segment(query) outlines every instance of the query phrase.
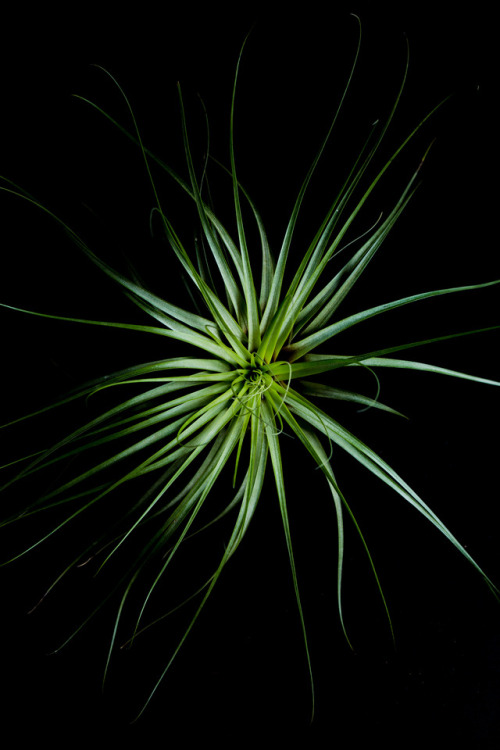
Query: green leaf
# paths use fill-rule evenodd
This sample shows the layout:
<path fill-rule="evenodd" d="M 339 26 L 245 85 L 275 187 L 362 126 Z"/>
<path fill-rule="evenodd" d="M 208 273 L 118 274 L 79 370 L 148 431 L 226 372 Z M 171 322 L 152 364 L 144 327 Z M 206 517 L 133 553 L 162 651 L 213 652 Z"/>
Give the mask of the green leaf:
<path fill-rule="evenodd" d="M 308 336 L 300 341 L 289 345 L 286 349 L 291 361 L 298 359 L 341 332 L 370 318 L 412 303 L 431 298 L 448 294 L 485 288 L 498 284 L 500 280 L 497 280 L 480 284 L 442 289 L 412 295 L 387 303 L 376 306 L 352 315 Z"/>

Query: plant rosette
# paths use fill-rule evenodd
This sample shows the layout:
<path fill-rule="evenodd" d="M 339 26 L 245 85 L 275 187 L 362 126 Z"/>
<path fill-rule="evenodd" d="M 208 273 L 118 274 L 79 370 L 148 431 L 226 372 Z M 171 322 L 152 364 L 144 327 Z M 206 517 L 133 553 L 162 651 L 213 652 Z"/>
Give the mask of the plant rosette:
<path fill-rule="evenodd" d="M 236 237 L 216 217 L 207 189 L 208 155 L 199 178 L 192 154 L 180 85 L 179 92 L 187 181 L 144 146 L 130 103 L 113 76 L 104 71 L 119 89 L 132 123 L 129 131 L 97 105 L 83 99 L 137 144 L 142 154 L 154 200 L 152 222 L 160 224 L 169 252 L 175 255 L 193 301 L 192 309 L 176 305 L 146 289 L 134 274 L 122 274 L 92 251 L 82 236 L 23 189 L 3 177 L 2 191 L 22 198 L 52 218 L 93 264 L 109 277 L 150 320 L 149 324 L 64 317 L 23 309 L 23 313 L 161 337 L 191 353 L 136 365 L 86 384 L 49 406 L 9 423 L 8 427 L 100 392 L 115 393 L 124 387 L 135 389 L 134 395 L 115 403 L 48 448 L 5 466 L 4 491 L 76 459 L 80 469 L 6 519 L 3 526 L 56 510 L 60 520 L 11 559 L 17 559 L 94 510 L 113 493 L 143 477 L 152 477 L 148 490 L 135 494 L 110 525 L 108 517 L 90 544 L 83 545 L 53 583 L 49 591 L 73 568 L 92 558 L 102 568 L 138 536 L 146 541 L 128 562 L 109 593 L 119 600 L 106 667 L 118 641 L 123 615 L 140 580 L 146 580 L 130 640 L 154 623 L 144 623 L 149 602 L 184 542 L 223 517 L 236 516 L 222 556 L 201 587 L 188 593 L 182 603 L 197 601 L 194 613 L 167 663 L 163 664 L 142 713 L 170 668 L 228 562 L 244 538 L 263 491 L 277 494 L 309 672 L 314 712 L 313 672 L 292 544 L 282 457 L 282 434 L 294 435 L 322 472 L 336 513 L 338 542 L 337 585 L 338 612 L 345 633 L 341 592 L 344 551 L 344 516 L 352 521 L 366 550 L 387 615 L 388 609 L 365 539 L 346 498 L 338 484 L 332 463 L 333 446 L 347 453 L 432 523 L 479 572 L 495 593 L 497 589 L 470 554 L 414 490 L 378 454 L 339 423 L 321 403 L 342 400 L 359 406 L 399 414 L 378 399 L 332 386 L 332 377 L 340 368 L 367 368 L 374 373 L 384 368 L 432 373 L 497 386 L 499 382 L 398 356 L 399 352 L 465 334 L 460 333 L 356 353 L 339 353 L 334 340 L 338 334 L 388 312 L 432 298 L 487 288 L 500 281 L 421 292 L 342 316 L 339 309 L 415 193 L 426 150 L 390 211 L 354 239 L 350 239 L 359 213 L 397 156 L 443 103 L 439 103 L 413 129 L 369 179 L 368 174 L 398 106 L 407 73 L 385 120 L 374 124 L 361 151 L 345 177 L 316 232 L 294 266 L 290 251 L 303 199 L 344 104 L 358 57 L 361 35 L 338 109 L 299 191 L 278 253 L 272 252 L 259 210 L 238 180 L 233 136 L 236 86 L 244 43 L 236 69 L 230 117 L 229 168 L 212 160 L 231 185 Z M 176 184 L 195 206 L 201 230 L 193 249 L 185 245 L 162 205 L 153 166 Z M 233 491 L 224 508 L 208 521 L 201 513 L 225 469 L 233 472 Z M 259 254 L 249 248 L 248 214 L 259 239 Z M 265 486 L 266 466 L 271 465 L 275 489 Z M 157 566 L 151 578 L 151 560 Z"/>

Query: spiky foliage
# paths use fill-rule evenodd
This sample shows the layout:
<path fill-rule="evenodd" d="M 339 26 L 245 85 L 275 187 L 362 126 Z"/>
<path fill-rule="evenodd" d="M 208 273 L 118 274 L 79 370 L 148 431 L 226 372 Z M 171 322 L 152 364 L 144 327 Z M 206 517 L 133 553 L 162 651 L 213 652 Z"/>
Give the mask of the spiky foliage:
<path fill-rule="evenodd" d="M 111 656 L 130 593 L 142 576 L 148 579 L 133 636 L 143 629 L 148 603 L 183 542 L 205 525 L 234 512 L 234 525 L 218 565 L 208 573 L 205 585 L 188 597 L 200 597 L 191 620 L 151 693 L 150 700 L 197 619 L 224 568 L 241 543 L 263 492 L 277 494 L 312 686 L 312 671 L 290 532 L 282 453 L 282 433 L 296 436 L 322 472 L 336 512 L 338 541 L 338 607 L 343 627 L 341 596 L 345 513 L 354 521 L 379 584 L 368 549 L 349 505 L 336 479 L 331 460 L 331 446 L 339 446 L 431 522 L 494 587 L 479 566 L 444 524 L 392 467 L 337 421 L 319 402 L 339 400 L 396 413 L 378 400 L 332 386 L 334 371 L 340 368 L 391 368 L 435 373 L 497 386 L 498 382 L 412 360 L 392 357 L 396 352 L 439 340 L 431 339 L 355 354 L 341 354 L 334 343 L 336 335 L 376 316 L 430 298 L 484 288 L 499 281 L 418 293 L 343 317 L 339 307 L 374 256 L 414 194 L 425 153 L 390 211 L 354 241 L 347 241 L 348 231 L 391 163 L 432 114 L 422 120 L 367 182 L 365 178 L 398 105 L 405 80 L 385 121 L 374 126 L 309 245 L 304 248 L 287 281 L 292 241 L 303 199 L 342 106 L 356 64 L 357 53 L 334 119 L 298 193 L 279 252 L 273 256 L 259 212 L 237 178 L 233 131 L 237 68 L 232 99 L 230 133 L 230 164 L 226 172 L 232 186 L 236 236 L 232 236 L 212 210 L 194 166 L 180 86 L 179 95 L 188 180 L 184 180 L 143 145 L 130 104 L 121 90 L 134 126 L 129 132 L 93 103 L 89 102 L 140 147 L 155 199 L 154 218 L 158 221 L 196 300 L 196 311 L 179 307 L 149 291 L 134 276 L 126 277 L 96 255 L 79 234 L 13 183 L 4 182 L 3 190 L 21 196 L 50 215 L 98 268 L 121 287 L 130 300 L 153 319 L 150 325 L 59 317 L 81 323 L 118 328 L 166 338 L 174 352 L 179 341 L 192 354 L 139 364 L 82 386 L 49 409 L 106 389 L 117 392 L 125 386 L 136 389 L 135 394 L 114 404 L 50 448 L 25 458 L 24 467 L 4 483 L 4 488 L 78 457 L 82 467 L 22 510 L 23 519 L 57 508 L 61 520 L 19 554 L 24 554 L 95 509 L 111 495 L 130 484 L 133 501 L 105 522 L 93 544 L 83 547 L 53 585 L 73 566 L 96 554 L 102 568 L 137 535 L 147 540 L 111 592 L 121 597 L 109 651 Z M 182 242 L 172 219 L 164 212 L 150 167 L 155 162 L 195 204 L 200 226 L 199 243 L 193 251 Z M 223 510 L 208 522 L 204 513 L 222 473 L 232 467 L 234 491 Z M 259 257 L 249 248 L 246 212 L 255 222 L 260 240 Z M 140 478 L 151 474 L 151 485 L 145 493 L 133 491 Z M 276 488 L 263 487 L 268 463 L 272 468 Z M 58 316 L 23 310 L 49 319 Z M 157 563 L 151 579 L 151 560 Z"/>

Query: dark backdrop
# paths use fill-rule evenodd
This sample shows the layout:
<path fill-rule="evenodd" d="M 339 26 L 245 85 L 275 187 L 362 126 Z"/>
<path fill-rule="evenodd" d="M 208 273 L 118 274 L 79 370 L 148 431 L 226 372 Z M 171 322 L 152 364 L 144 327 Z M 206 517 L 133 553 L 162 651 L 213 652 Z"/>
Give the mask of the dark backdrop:
<path fill-rule="evenodd" d="M 356 46 L 357 26 L 349 11 L 361 14 L 364 46 L 344 117 L 311 189 L 293 251 L 299 254 L 372 121 L 387 111 L 404 72 L 407 35 L 411 52 L 408 82 L 384 152 L 439 100 L 453 94 L 384 181 L 370 207 L 372 217 L 385 210 L 434 138 L 420 189 L 344 309 L 348 311 L 423 290 L 498 278 L 494 181 L 498 156 L 493 112 L 497 86 L 490 18 L 483 2 L 461 10 L 454 4 L 364 2 L 261 10 L 257 5 L 180 10 L 169 3 L 123 8 L 82 6 L 59 14 L 45 10 L 7 16 L 3 25 L 0 173 L 20 184 L 88 237 L 98 251 L 119 264 L 127 256 L 139 263 L 159 289 L 177 290 L 170 262 L 154 261 L 158 248 L 148 237 L 148 217 L 153 201 L 138 152 L 72 93 L 93 98 L 126 122 L 128 113 L 108 78 L 91 65 L 102 65 L 115 75 L 129 96 L 146 144 L 181 171 L 183 167 L 176 82 L 181 80 L 193 139 L 201 155 L 206 131 L 197 93 L 203 98 L 210 121 L 213 153 L 227 163 L 229 101 L 235 62 L 244 36 L 255 23 L 243 61 L 237 107 L 237 152 L 240 177 L 260 208 L 274 246 L 278 245 L 296 194 L 335 109 Z M 325 747 L 375 739 L 406 746 L 409 738 L 467 738 L 484 747 L 499 738 L 500 654 L 498 606 L 478 575 L 414 511 L 340 455 L 336 464 L 339 481 L 359 517 L 377 564 L 392 611 L 398 646 L 394 651 L 361 545 L 352 530 L 347 534 L 345 612 L 356 653 L 342 639 L 335 608 L 335 522 L 322 480 L 291 442 L 285 453 L 292 524 L 317 689 L 317 721 L 310 727 L 307 673 L 277 506 L 271 481 L 247 538 L 143 721 L 129 727 L 134 708 L 169 653 L 177 627 L 159 628 L 135 655 L 118 657 L 103 697 L 99 686 L 112 619 L 103 619 L 62 653 L 48 657 L 76 603 L 88 596 L 89 580 L 72 577 L 67 588 L 28 618 L 26 614 L 60 567 L 65 541 L 2 570 L 2 722 L 23 739 L 46 738 L 68 746 L 84 736 L 149 744 L 200 738 L 236 742 L 247 736 L 299 736 Z M 410 417 L 405 422 L 377 413 L 340 409 L 343 420 L 397 469 L 454 531 L 494 580 L 500 581 L 496 534 L 498 393 L 495 388 L 442 378 L 383 372 L 381 398 Z M 163 356 L 155 342 L 136 341 L 133 335 L 79 327 L 2 312 L 2 408 L 6 418 L 46 402 L 85 379 L 136 361 Z M 34 210 L 5 195 L 1 197 L 2 301 L 57 314 L 130 320 L 134 310 L 85 263 L 61 232 Z M 423 304 L 345 338 L 345 346 L 369 348 L 498 324 L 498 293 L 492 290 Z M 498 335 L 490 333 L 424 348 L 415 358 L 498 379 Z M 38 437 L 51 438 L 52 420 L 15 435 L 23 445 Z M 165 192 L 180 225 L 188 219 L 173 190 Z M 5 450 L 12 448 L 12 438 L 3 435 Z M 9 530 L 7 548 L 18 532 Z"/>

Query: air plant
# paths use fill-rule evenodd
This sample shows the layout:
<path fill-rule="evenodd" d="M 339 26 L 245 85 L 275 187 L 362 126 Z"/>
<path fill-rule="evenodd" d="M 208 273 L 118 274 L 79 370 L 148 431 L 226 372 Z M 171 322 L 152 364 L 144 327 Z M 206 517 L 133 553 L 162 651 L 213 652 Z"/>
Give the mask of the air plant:
<path fill-rule="evenodd" d="M 129 131 L 93 102 L 83 100 L 109 120 L 140 148 L 154 199 L 151 223 L 161 227 L 169 253 L 175 254 L 192 300 L 183 308 L 149 291 L 135 273 L 123 274 L 93 252 L 81 235 L 20 187 L 4 178 L 2 190 L 24 199 L 53 218 L 92 263 L 119 286 L 140 311 L 150 317 L 149 324 L 74 318 L 21 309 L 28 314 L 164 337 L 173 357 L 135 365 L 92 381 L 45 408 L 14 421 L 11 425 L 80 399 L 129 392 L 53 445 L 3 468 L 14 473 L 2 484 L 4 490 L 73 462 L 77 468 L 5 521 L 3 525 L 57 511 L 59 520 L 11 559 L 17 559 L 106 503 L 110 496 L 129 486 L 128 501 L 110 522 L 109 515 L 90 544 L 84 543 L 49 590 L 73 568 L 91 558 L 101 568 L 129 547 L 133 550 L 109 595 L 119 598 L 106 667 L 122 635 L 120 627 L 134 590 L 144 585 L 130 640 L 148 628 L 147 609 L 182 544 L 223 517 L 235 518 L 220 561 L 207 574 L 204 584 L 171 609 L 197 601 L 184 633 L 161 669 L 143 710 L 163 680 L 225 568 L 245 536 L 261 496 L 277 495 L 302 632 L 314 706 L 313 672 L 292 544 L 282 454 L 283 435 L 296 437 L 322 473 L 337 517 L 338 558 L 336 588 L 340 621 L 345 632 L 341 599 L 345 516 L 353 523 L 367 554 L 388 617 L 388 609 L 370 553 L 350 505 L 336 479 L 331 450 L 342 449 L 432 523 L 477 570 L 495 593 L 495 586 L 463 546 L 421 498 L 378 454 L 339 423 L 329 405 L 339 400 L 396 414 L 395 410 L 371 397 L 335 386 L 335 372 L 341 368 L 395 369 L 432 373 L 498 386 L 499 382 L 397 356 L 401 351 L 464 334 L 460 333 L 355 353 L 338 350 L 335 336 L 377 316 L 436 297 L 486 288 L 500 281 L 425 291 L 342 316 L 341 306 L 414 195 L 427 147 L 392 208 L 353 240 L 358 215 L 390 166 L 443 102 L 426 115 L 371 176 L 369 171 L 396 111 L 405 83 L 406 73 L 387 117 L 373 126 L 308 245 L 301 248 L 298 264 L 290 252 L 303 200 L 345 101 L 359 54 L 361 37 L 336 114 L 301 186 L 277 254 L 272 253 L 258 208 L 238 180 L 234 142 L 235 95 L 243 45 L 236 68 L 230 114 L 229 167 L 209 157 L 199 178 L 192 153 L 182 94 L 178 87 L 187 178 L 183 178 L 144 146 L 129 100 L 112 75 L 104 70 L 121 92 L 133 125 Z M 199 235 L 193 248 L 181 240 L 174 220 L 164 211 L 152 165 L 186 194 L 198 213 Z M 204 186 L 208 161 L 231 185 L 236 232 L 232 234 L 216 215 Z M 209 514 L 213 492 L 227 472 L 232 473 L 233 487 L 224 508 Z M 259 252 L 249 242 L 248 220 L 254 221 L 260 245 Z M 265 483 L 268 466 L 274 476 L 274 487 Z M 146 491 L 136 489 L 144 476 L 150 483 Z M 142 540 L 138 550 L 133 546 L 136 537 Z"/>

